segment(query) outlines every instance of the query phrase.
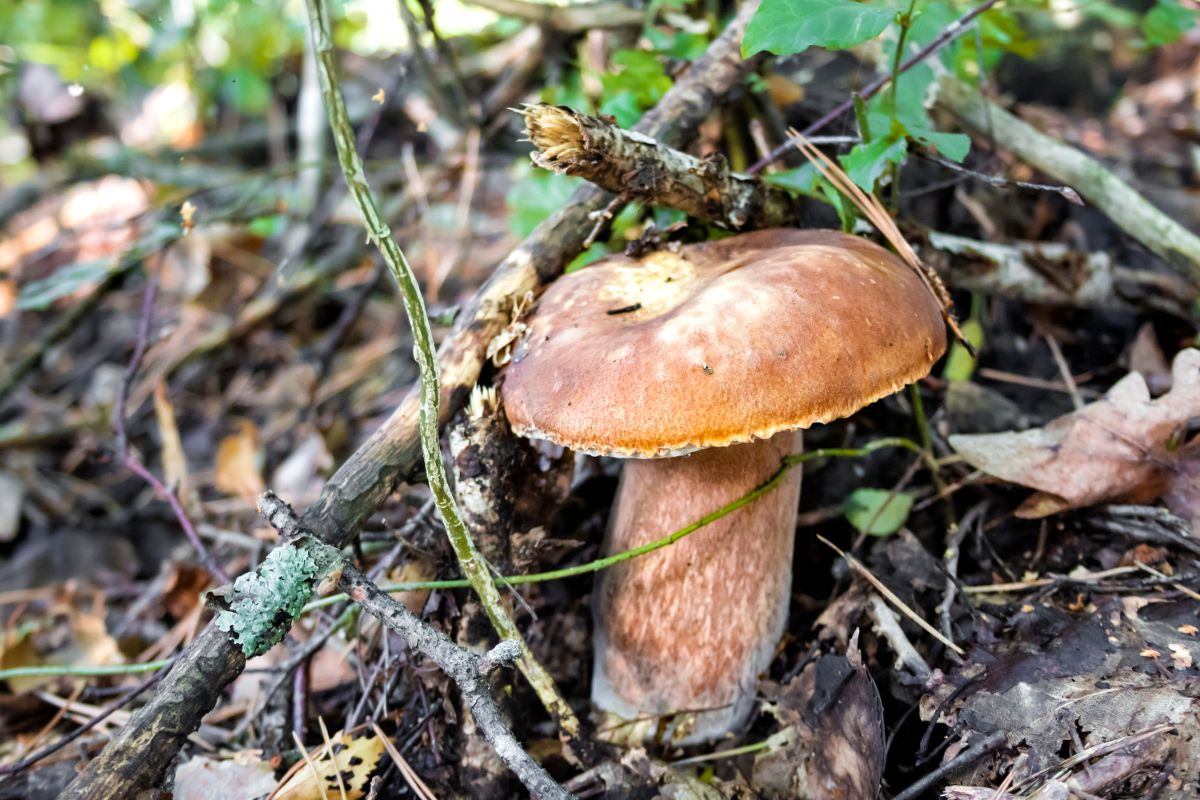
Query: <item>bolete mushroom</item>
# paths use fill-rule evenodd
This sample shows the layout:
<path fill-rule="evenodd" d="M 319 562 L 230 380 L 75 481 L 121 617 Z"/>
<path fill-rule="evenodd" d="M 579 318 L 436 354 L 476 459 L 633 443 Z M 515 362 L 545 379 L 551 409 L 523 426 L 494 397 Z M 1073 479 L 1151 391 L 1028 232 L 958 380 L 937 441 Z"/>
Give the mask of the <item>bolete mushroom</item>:
<path fill-rule="evenodd" d="M 800 448 L 799 429 L 841 418 L 925 375 L 946 348 L 941 308 L 918 274 L 892 253 L 863 238 L 832 231 L 776 229 L 650 253 L 638 259 L 611 257 L 557 280 L 539 299 L 503 381 L 505 409 L 515 432 L 586 453 L 630 459 L 624 467 L 605 547 L 611 554 L 651 542 L 748 493 L 779 470 L 782 458 Z M 794 469 L 776 490 L 671 545 L 614 567 L 598 579 L 592 700 L 601 709 L 628 720 L 673 716 L 658 731 L 680 745 L 712 739 L 745 722 L 753 708 L 756 676 L 768 667 L 783 631 L 789 602 L 800 471 Z"/>

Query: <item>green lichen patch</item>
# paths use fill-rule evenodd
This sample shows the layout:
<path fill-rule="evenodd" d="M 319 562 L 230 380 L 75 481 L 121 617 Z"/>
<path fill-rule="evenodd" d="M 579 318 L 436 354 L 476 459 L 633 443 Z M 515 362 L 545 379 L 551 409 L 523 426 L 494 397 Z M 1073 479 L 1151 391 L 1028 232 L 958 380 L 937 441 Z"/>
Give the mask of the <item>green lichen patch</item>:
<path fill-rule="evenodd" d="M 294 618 L 298 616 L 312 594 L 314 581 L 330 566 L 329 554 L 319 546 L 287 544 L 272 550 L 257 571 L 237 577 L 229 607 L 216 615 L 216 624 L 221 629 L 231 633 L 248 659 L 263 654 L 282 639 Z"/>

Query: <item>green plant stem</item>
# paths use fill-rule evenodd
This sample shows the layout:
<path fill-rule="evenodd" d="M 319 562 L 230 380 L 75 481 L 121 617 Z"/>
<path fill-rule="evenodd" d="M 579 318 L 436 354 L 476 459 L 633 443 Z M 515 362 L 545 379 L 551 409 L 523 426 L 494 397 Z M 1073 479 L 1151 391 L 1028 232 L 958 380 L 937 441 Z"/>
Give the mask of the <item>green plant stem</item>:
<path fill-rule="evenodd" d="M 892 437 L 872 441 L 860 448 L 827 448 L 808 451 L 785 458 L 777 472 L 765 482 L 750 492 L 664 537 L 641 546 L 583 564 L 547 572 L 500 577 L 496 583 L 507 586 L 554 581 L 596 572 L 671 545 L 717 520 L 753 502 L 775 489 L 791 469 L 806 462 L 827 458 L 852 458 L 863 457 L 885 448 L 902 448 L 917 453 L 925 453 L 921 446 L 906 437 Z M 80 677 L 140 673 L 170 665 L 172 658 L 143 664 L 90 667 L 29 667 L 0 670 L 0 680 L 16 677 L 32 677 L 64 675 Z M 474 588 L 466 578 L 389 584 L 379 587 L 389 593 L 434 589 Z M 306 605 L 303 614 L 350 599 L 343 592 L 327 596 Z"/>
<path fill-rule="evenodd" d="M 897 106 L 900 66 L 908 33 L 912 22 L 912 18 L 916 5 L 916 0 L 910 0 L 909 6 L 906 12 L 898 18 L 900 29 L 894 55 L 891 74 L 897 77 L 892 80 L 889 91 L 891 118 L 896 121 L 898 114 Z M 890 206 L 894 214 L 898 208 L 899 204 L 900 169 L 898 164 L 892 163 L 890 168 L 892 178 Z"/>
<path fill-rule="evenodd" d="M 497 583 L 510 586 L 559 580 L 599 571 L 668 546 L 760 498 L 776 488 L 792 468 L 805 462 L 832 457 L 863 457 L 881 449 L 894 447 L 907 449 L 919 454 L 925 454 L 925 450 L 910 439 L 896 437 L 876 440 L 858 448 L 831 448 L 808 451 L 785 458 L 779 470 L 765 482 L 745 495 L 719 508 L 662 538 L 637 547 L 580 565 L 539 573 L 499 577 Z M 390 584 L 380 587 L 390 593 L 431 589 L 467 588 L 472 585 L 468 580 L 460 579 L 439 580 Z M 339 593 L 307 604 L 305 612 L 327 607 L 347 598 Z M 936 463 L 931 466 L 936 473 Z"/>
<path fill-rule="evenodd" d="M 544 705 L 568 733 L 576 737 L 580 731 L 578 720 L 541 664 L 533 656 L 514 621 L 509 616 L 498 591 L 465 526 L 449 486 L 441 456 L 439 432 L 439 385 L 435 345 L 420 287 L 405 256 L 389 229 L 370 190 L 361 159 L 357 152 L 353 127 L 336 77 L 337 73 L 330 29 L 328 5 L 325 0 L 306 0 L 324 103 L 345 181 L 357 204 L 371 240 L 376 244 L 398 286 L 409 321 L 414 343 L 414 355 L 419 371 L 419 430 L 427 480 L 453 550 L 466 577 L 501 639 L 512 639 L 521 644 L 522 658 L 518 664 Z"/>
<path fill-rule="evenodd" d="M 171 665 L 175 659 L 169 658 L 149 662 L 133 664 L 97 666 L 70 666 L 48 665 L 0 669 L 0 681 L 16 678 L 35 677 L 96 677 L 118 675 L 140 674 L 155 671 Z"/>

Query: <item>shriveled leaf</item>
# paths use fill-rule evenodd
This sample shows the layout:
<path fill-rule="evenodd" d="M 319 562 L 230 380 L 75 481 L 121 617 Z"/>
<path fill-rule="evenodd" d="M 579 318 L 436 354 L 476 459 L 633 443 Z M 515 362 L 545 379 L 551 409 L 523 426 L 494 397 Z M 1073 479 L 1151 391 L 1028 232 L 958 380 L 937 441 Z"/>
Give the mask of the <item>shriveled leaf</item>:
<path fill-rule="evenodd" d="M 188 470 L 186 460 L 173 406 L 168 396 L 165 383 L 161 381 L 155 385 L 153 396 L 155 414 L 162 446 L 161 456 L 167 485 L 176 488 L 177 494 L 187 503 L 192 491 L 188 483 Z"/>
<path fill-rule="evenodd" d="M 913 497 L 908 494 L 873 488 L 858 488 L 847 498 L 844 508 L 844 513 L 848 521 L 862 533 L 874 536 L 888 536 L 896 532 L 905 522 L 913 506 Z"/>
<path fill-rule="evenodd" d="M 972 466 L 1000 479 L 1039 490 L 1016 511 L 1018 517 L 1034 518 L 1101 503 L 1146 503 L 1166 493 L 1181 470 L 1181 456 L 1195 448 L 1180 448 L 1178 439 L 1192 417 L 1200 415 L 1200 350 L 1188 349 L 1179 353 L 1173 364 L 1173 390 L 1157 399 L 1152 399 L 1142 375 L 1132 372 L 1120 380 L 1104 397 L 1041 428 L 1020 432 L 950 436 L 950 443 Z"/>
<path fill-rule="evenodd" d="M 353 739 L 343 734 L 336 734 L 330 738 L 334 743 L 344 745 L 334 756 L 321 747 L 309 754 L 310 764 L 301 762 L 291 776 L 280 785 L 274 796 L 278 800 L 318 800 L 343 797 L 337 775 L 340 770 L 345 789 L 345 800 L 358 800 L 365 796 L 369 780 L 385 749 L 383 741 L 373 733 Z"/>
<path fill-rule="evenodd" d="M 248 753 L 239 753 L 234 758 L 220 760 L 197 756 L 179 766 L 175 774 L 173 797 L 177 800 L 206 800 L 219 797 L 231 800 L 253 800 L 271 792 L 275 785 L 274 771 L 269 764 Z"/>
<path fill-rule="evenodd" d="M 218 448 L 216 459 L 216 488 L 223 492 L 240 496 L 252 500 L 264 491 L 264 481 L 262 475 L 263 455 L 261 451 L 258 430 L 250 420 L 239 420 L 239 430 L 223 439 Z"/>
<path fill-rule="evenodd" d="M 855 632 L 844 655 L 824 655 L 809 664 L 801 674 L 782 687 L 769 686 L 766 694 L 774 701 L 769 707 L 784 727 L 770 738 L 770 748 L 754 756 L 752 784 L 759 797 L 801 797 L 813 800 L 845 800 L 875 797 L 881 780 L 885 739 L 883 708 L 878 690 L 862 661 Z"/>
<path fill-rule="evenodd" d="M 764 50 L 780 55 L 794 55 L 814 46 L 832 49 L 845 49 L 874 38 L 883 32 L 897 15 L 893 9 L 845 0 L 764 0 L 747 27 L 743 42 L 743 54 L 750 55 Z"/>

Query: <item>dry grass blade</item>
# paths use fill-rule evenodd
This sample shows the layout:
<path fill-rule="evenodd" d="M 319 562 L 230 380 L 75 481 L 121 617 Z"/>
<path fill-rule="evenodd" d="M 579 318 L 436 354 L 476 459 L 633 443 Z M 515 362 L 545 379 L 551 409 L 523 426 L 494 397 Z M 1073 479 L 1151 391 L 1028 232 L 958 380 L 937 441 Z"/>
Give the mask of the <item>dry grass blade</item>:
<path fill-rule="evenodd" d="M 292 736 L 306 765 L 313 775 L 313 779 L 323 799 L 328 800 L 328 796 L 324 788 L 320 771 L 317 768 L 315 763 L 310 756 L 303 742 L 294 730 Z M 282 781 L 280 786 L 284 785 Z"/>
<path fill-rule="evenodd" d="M 342 776 L 342 770 L 337 768 L 336 754 L 323 717 L 318 716 L 318 722 L 324 743 L 325 749 L 329 759 L 333 760 L 335 766 L 334 770 L 337 780 L 341 797 L 341 800 L 346 800 L 347 794 L 345 783 Z"/>
<path fill-rule="evenodd" d="M 965 656 L 965 651 L 927 622 L 867 569 L 859 560 L 844 551 L 819 534 L 817 538 L 832 549 L 840 556 L 845 559 L 851 569 L 865 578 L 872 586 L 901 612 L 928 633 L 948 648 L 960 656 Z"/>
<path fill-rule="evenodd" d="M 822 152 L 797 130 L 793 128 L 788 132 L 795 145 L 824 178 L 847 197 L 895 249 L 897 253 L 922 279 L 940 305 L 943 318 L 955 337 L 972 356 L 976 355 L 974 347 L 964 335 L 953 313 L 953 301 L 937 273 L 922 262 L 881 203 L 874 195 L 866 192 L 853 182 L 840 166 Z"/>
<path fill-rule="evenodd" d="M 383 743 L 386 750 L 398 767 L 409 786 L 420 800 L 437 800 L 436 796 L 415 771 L 393 744 L 390 739 L 379 727 L 376 722 L 372 721 L 371 726 L 375 734 Z"/>

